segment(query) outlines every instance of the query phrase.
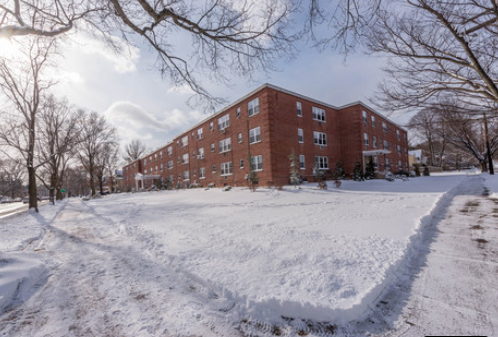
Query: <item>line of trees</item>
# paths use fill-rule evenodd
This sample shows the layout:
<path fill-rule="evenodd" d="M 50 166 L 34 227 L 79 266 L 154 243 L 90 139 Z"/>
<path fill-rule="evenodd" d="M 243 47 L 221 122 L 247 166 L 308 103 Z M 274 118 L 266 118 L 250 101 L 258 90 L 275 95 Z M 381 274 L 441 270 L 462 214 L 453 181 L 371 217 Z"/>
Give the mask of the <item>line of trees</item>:
<path fill-rule="evenodd" d="M 28 183 L 29 207 L 38 211 L 37 190 L 39 181 L 49 190 L 51 203 L 62 198 L 61 190 L 71 171 L 70 165 L 82 165 L 89 177 L 91 194 L 96 195 L 95 181 L 99 181 L 102 192 L 104 177 L 115 169 L 119 144 L 116 129 L 108 124 L 105 118 L 94 112 L 88 112 L 70 105 L 65 99 L 59 99 L 52 94 L 50 89 L 56 85 L 46 73 L 57 54 L 57 40 L 34 37 L 26 38 L 19 47 L 19 53 L 15 59 L 0 58 L 0 88 L 8 102 L 0 111 L 0 149 L 8 160 L 25 169 Z"/>

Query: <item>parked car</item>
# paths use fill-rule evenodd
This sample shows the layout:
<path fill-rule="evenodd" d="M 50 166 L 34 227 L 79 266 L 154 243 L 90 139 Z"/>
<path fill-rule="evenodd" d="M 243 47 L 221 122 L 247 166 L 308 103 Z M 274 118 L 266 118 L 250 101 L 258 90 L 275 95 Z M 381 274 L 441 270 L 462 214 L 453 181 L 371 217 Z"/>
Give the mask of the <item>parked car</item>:
<path fill-rule="evenodd" d="M 29 197 L 26 197 L 22 199 L 23 204 L 25 204 L 29 203 Z"/>
<path fill-rule="evenodd" d="M 12 201 L 13 200 L 7 197 L 5 197 L 0 200 L 0 204 L 2 204 L 11 203 Z"/>

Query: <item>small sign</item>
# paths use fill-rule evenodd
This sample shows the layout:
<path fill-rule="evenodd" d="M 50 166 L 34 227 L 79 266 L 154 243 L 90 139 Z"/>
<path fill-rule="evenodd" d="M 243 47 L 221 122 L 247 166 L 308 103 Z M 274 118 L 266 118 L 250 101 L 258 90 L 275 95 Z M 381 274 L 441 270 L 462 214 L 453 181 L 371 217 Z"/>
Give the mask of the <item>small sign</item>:
<path fill-rule="evenodd" d="M 61 193 L 65 193 L 66 191 L 66 189 L 61 189 Z"/>

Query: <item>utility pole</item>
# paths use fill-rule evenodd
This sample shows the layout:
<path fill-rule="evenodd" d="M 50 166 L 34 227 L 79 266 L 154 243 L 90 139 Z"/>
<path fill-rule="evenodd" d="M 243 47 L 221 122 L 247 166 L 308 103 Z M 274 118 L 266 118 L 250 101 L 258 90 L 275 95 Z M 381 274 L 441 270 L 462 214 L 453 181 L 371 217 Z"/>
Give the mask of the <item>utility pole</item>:
<path fill-rule="evenodd" d="M 489 171 L 490 175 L 494 175 L 494 170 L 492 157 L 489 140 L 488 131 L 488 127 L 487 123 L 486 114 L 484 111 L 483 114 L 484 130 L 486 146 L 487 150 L 487 154 L 489 166 Z"/>

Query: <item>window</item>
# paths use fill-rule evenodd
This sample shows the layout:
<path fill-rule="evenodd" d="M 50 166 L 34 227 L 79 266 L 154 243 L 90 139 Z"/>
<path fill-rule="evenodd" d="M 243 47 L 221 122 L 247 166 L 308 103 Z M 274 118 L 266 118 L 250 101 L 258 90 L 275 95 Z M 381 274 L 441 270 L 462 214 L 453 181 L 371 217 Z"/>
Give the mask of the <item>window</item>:
<path fill-rule="evenodd" d="M 252 167 L 254 171 L 260 171 L 263 169 L 262 162 L 262 155 L 257 155 L 259 156 L 255 156 L 251 157 L 251 161 Z"/>
<path fill-rule="evenodd" d="M 163 151 L 162 150 L 159 152 L 159 156 L 161 160 L 163 156 Z"/>
<path fill-rule="evenodd" d="M 389 158 L 386 158 L 385 161 L 385 168 L 388 169 L 390 168 L 390 165 Z"/>
<path fill-rule="evenodd" d="M 158 173 L 158 167 L 156 164 L 155 169 L 155 173 Z"/>
<path fill-rule="evenodd" d="M 402 163 L 400 159 L 398 162 L 399 171 L 400 170 L 402 170 L 403 166 L 402 168 Z"/>
<path fill-rule="evenodd" d="M 298 142 L 300 143 L 304 143 L 304 136 L 303 129 L 299 129 L 298 127 Z"/>
<path fill-rule="evenodd" d="M 363 121 L 365 125 L 368 125 L 368 116 L 366 111 L 364 109 L 362 112 Z"/>
<path fill-rule="evenodd" d="M 377 137 L 375 136 L 372 137 L 373 143 L 373 147 L 376 148 L 377 148 L 378 144 L 377 141 Z"/>
<path fill-rule="evenodd" d="M 149 159 L 149 163 L 153 162 L 152 161 L 152 156 L 150 156 Z"/>
<path fill-rule="evenodd" d="M 167 148 L 167 152 L 168 156 L 172 155 L 172 147 L 171 146 Z"/>
<path fill-rule="evenodd" d="M 300 155 L 299 157 L 299 161 L 300 169 L 303 170 L 305 169 L 305 157 L 304 155 Z"/>
<path fill-rule="evenodd" d="M 188 154 L 184 154 L 182 157 L 182 164 L 188 164 L 189 162 L 189 154 L 187 153 Z"/>
<path fill-rule="evenodd" d="M 322 156 L 315 156 L 315 167 L 320 170 L 325 170 L 329 168 L 328 163 L 328 157 Z"/>
<path fill-rule="evenodd" d="M 204 150 L 203 148 L 199 148 L 198 151 L 198 159 L 204 159 Z"/>
<path fill-rule="evenodd" d="M 143 160 L 143 165 L 146 165 L 146 159 Z"/>
<path fill-rule="evenodd" d="M 321 122 L 325 122 L 326 121 L 325 114 L 325 110 L 320 108 L 314 107 L 312 109 L 313 115 L 313 119 Z"/>
<path fill-rule="evenodd" d="M 401 155 L 401 149 L 400 145 L 397 145 L 397 150 L 399 155 Z"/>
<path fill-rule="evenodd" d="M 227 138 L 219 142 L 219 153 L 223 153 L 227 152 L 231 150 L 231 138 Z"/>
<path fill-rule="evenodd" d="M 398 141 L 401 141 L 400 131 L 398 130 L 396 130 L 396 133 Z"/>
<path fill-rule="evenodd" d="M 191 138 L 193 141 L 194 137 L 194 132 L 192 132 L 191 134 Z"/>
<path fill-rule="evenodd" d="M 213 143 L 211 143 L 211 152 L 214 152 L 215 150 L 215 144 Z"/>
<path fill-rule="evenodd" d="M 168 169 L 172 169 L 173 167 L 173 161 L 171 160 L 169 161 L 168 161 L 167 165 Z"/>
<path fill-rule="evenodd" d="M 193 177 L 195 178 L 197 175 L 197 171 L 194 167 L 193 172 Z"/>
<path fill-rule="evenodd" d="M 220 130 L 221 131 L 230 126 L 229 115 L 229 114 L 226 115 L 218 119 L 218 130 Z"/>
<path fill-rule="evenodd" d="M 155 153 L 154 156 L 154 161 L 157 161 L 157 153 Z"/>
<path fill-rule="evenodd" d="M 180 163 L 180 156 L 177 156 L 177 163 Z"/>
<path fill-rule="evenodd" d="M 242 143 L 242 133 L 238 133 L 238 143 Z"/>
<path fill-rule="evenodd" d="M 385 150 L 388 150 L 389 146 L 388 148 L 388 141 L 386 140 L 383 141 L 383 146 Z"/>
<path fill-rule="evenodd" d="M 364 133 L 364 143 L 367 148 L 369 145 L 369 137 L 367 133 Z"/>
<path fill-rule="evenodd" d="M 248 103 L 248 116 L 250 117 L 254 115 L 259 113 L 259 98 L 256 98 Z"/>
<path fill-rule="evenodd" d="M 192 158 L 195 159 L 196 155 L 196 151 L 192 151 Z"/>
<path fill-rule="evenodd" d="M 375 128 L 376 126 L 375 116 L 372 115 L 371 118 L 371 122 L 372 128 Z"/>
<path fill-rule="evenodd" d="M 203 139 L 203 129 L 201 128 L 197 130 L 197 137 L 199 140 Z"/>
<path fill-rule="evenodd" d="M 236 117 L 239 118 L 241 113 L 241 110 L 239 106 L 236 111 Z"/>
<path fill-rule="evenodd" d="M 174 176 L 172 175 L 170 175 L 169 178 L 168 178 L 171 183 L 174 181 Z"/>
<path fill-rule="evenodd" d="M 212 165 L 212 173 L 216 173 L 216 165 Z"/>
<path fill-rule="evenodd" d="M 297 115 L 298 117 L 302 117 L 302 107 L 301 102 L 296 102 Z"/>
<path fill-rule="evenodd" d="M 190 176 L 189 171 L 184 171 L 183 174 L 183 179 L 185 180 L 189 180 L 190 178 Z"/>
<path fill-rule="evenodd" d="M 373 156 L 373 164 L 374 168 L 378 168 L 378 156 Z"/>
<path fill-rule="evenodd" d="M 186 147 L 188 144 L 188 136 L 184 136 L 181 140 L 181 143 L 182 147 Z"/>
<path fill-rule="evenodd" d="M 382 126 L 384 134 L 385 133 L 387 133 L 387 126 L 385 122 L 382 122 Z"/>
<path fill-rule="evenodd" d="M 316 132 L 315 130 L 314 135 L 314 144 L 319 145 L 327 145 L 327 136 L 326 134 L 321 132 Z"/>
<path fill-rule="evenodd" d="M 163 172 L 164 166 L 163 168 L 163 164 L 160 164 L 160 172 Z"/>
<path fill-rule="evenodd" d="M 199 169 L 199 179 L 205 179 L 205 168 L 203 167 Z"/>
<path fill-rule="evenodd" d="M 250 144 L 256 143 L 261 141 L 261 129 L 260 127 L 256 127 L 258 128 L 251 129 L 249 133 L 249 138 Z"/>
<path fill-rule="evenodd" d="M 242 159 L 240 159 L 240 165 L 239 166 L 241 169 L 244 168 L 244 160 Z"/>
<path fill-rule="evenodd" d="M 214 126 L 213 122 L 210 122 L 210 130 L 213 131 L 214 127 Z"/>
<path fill-rule="evenodd" d="M 220 175 L 222 176 L 231 175 L 232 173 L 232 162 L 225 162 L 227 163 L 222 163 L 220 166 Z"/>

